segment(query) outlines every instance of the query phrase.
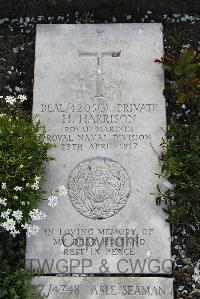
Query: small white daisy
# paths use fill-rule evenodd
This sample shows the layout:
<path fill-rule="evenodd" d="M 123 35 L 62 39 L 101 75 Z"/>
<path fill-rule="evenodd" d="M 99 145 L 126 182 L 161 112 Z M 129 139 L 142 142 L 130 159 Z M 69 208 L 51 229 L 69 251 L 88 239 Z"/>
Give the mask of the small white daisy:
<path fill-rule="evenodd" d="M 41 211 L 40 211 L 37 209 L 33 209 L 33 210 L 29 212 L 29 217 L 30 215 L 31 219 L 37 221 L 37 220 L 41 220 L 45 219 L 47 215 Z"/>
<path fill-rule="evenodd" d="M 2 182 L 2 187 L 1 185 L 2 189 L 6 189 L 6 183 Z"/>
<path fill-rule="evenodd" d="M 31 188 L 34 190 L 39 190 L 39 188 L 38 183 L 33 183 L 35 184 L 31 185 Z"/>
<path fill-rule="evenodd" d="M 58 187 L 58 192 L 60 196 L 65 195 L 67 194 L 67 190 L 66 186 L 62 185 Z"/>
<path fill-rule="evenodd" d="M 31 235 L 35 235 L 39 230 L 39 227 L 36 225 L 30 225 L 27 223 L 24 224 L 26 225 L 22 225 L 22 229 L 23 227 L 26 231 L 26 234 L 29 238 Z"/>
<path fill-rule="evenodd" d="M 14 105 L 16 102 L 16 98 L 13 96 L 6 96 L 5 99 L 6 103 L 11 104 L 9 105 Z"/>
<path fill-rule="evenodd" d="M 4 219 L 8 219 L 11 212 L 11 210 L 9 209 L 5 210 L 7 211 L 1 212 L 1 217 Z"/>
<path fill-rule="evenodd" d="M 5 198 L 0 198 L 0 204 L 4 206 L 8 205 L 7 204 L 7 199 Z"/>
<path fill-rule="evenodd" d="M 54 207 L 57 206 L 58 202 L 58 197 L 56 196 L 50 196 L 48 199 L 48 204 L 50 207 Z"/>
<path fill-rule="evenodd" d="M 38 182 L 40 181 L 41 177 L 35 176 L 35 181 Z"/>
<path fill-rule="evenodd" d="M 22 211 L 18 210 L 14 211 L 13 210 L 12 216 L 18 221 L 22 220 L 23 216 L 23 215 Z"/>
<path fill-rule="evenodd" d="M 24 95 L 19 95 L 18 98 L 19 99 L 21 103 L 27 100 L 27 97 Z"/>
<path fill-rule="evenodd" d="M 16 221 L 11 218 L 7 218 L 6 221 L 1 224 L 2 227 L 7 231 L 15 231 L 15 229 Z"/>
<path fill-rule="evenodd" d="M 23 188 L 19 186 L 17 186 L 13 188 L 15 189 L 13 190 L 17 191 L 21 191 Z"/>
<path fill-rule="evenodd" d="M 10 233 L 14 238 L 17 234 L 20 234 L 20 231 L 15 229 L 13 230 L 11 230 Z"/>

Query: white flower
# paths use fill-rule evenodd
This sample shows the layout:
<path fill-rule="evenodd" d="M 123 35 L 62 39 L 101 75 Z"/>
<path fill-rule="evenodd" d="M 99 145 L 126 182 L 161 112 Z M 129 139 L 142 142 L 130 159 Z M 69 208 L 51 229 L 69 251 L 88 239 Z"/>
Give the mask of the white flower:
<path fill-rule="evenodd" d="M 25 178 L 20 179 L 23 181 L 25 181 Z"/>
<path fill-rule="evenodd" d="M 13 188 L 15 189 L 13 190 L 18 191 L 20 191 L 24 188 L 17 186 Z"/>
<path fill-rule="evenodd" d="M 195 282 L 200 283 L 200 261 L 199 259 L 195 267 L 194 268 L 194 273 L 192 277 Z"/>
<path fill-rule="evenodd" d="M 112 21 L 114 23 L 118 22 L 117 21 L 116 17 L 113 16 Z"/>
<path fill-rule="evenodd" d="M 11 231 L 15 230 L 16 221 L 11 218 L 7 218 L 6 221 L 1 224 L 2 227 L 7 231 Z"/>
<path fill-rule="evenodd" d="M 7 204 L 6 200 L 7 202 L 7 199 L 5 198 L 0 198 L 0 203 L 1 205 L 6 206 Z"/>
<path fill-rule="evenodd" d="M 23 216 L 23 215 L 22 211 L 18 210 L 14 211 L 13 210 L 12 216 L 18 221 L 22 220 Z"/>
<path fill-rule="evenodd" d="M 8 219 L 11 212 L 11 210 L 9 209 L 5 210 L 7 211 L 1 212 L 1 217 L 4 219 Z"/>
<path fill-rule="evenodd" d="M 38 190 L 39 188 L 38 183 L 33 183 L 35 184 L 31 185 L 31 188 L 34 190 Z"/>
<path fill-rule="evenodd" d="M 14 237 L 18 234 L 20 234 L 20 231 L 15 229 L 11 231 L 10 230 L 10 234 Z"/>
<path fill-rule="evenodd" d="M 62 185 L 58 187 L 58 192 L 60 196 L 65 195 L 67 194 L 67 190 L 66 186 Z"/>
<path fill-rule="evenodd" d="M 15 195 L 15 196 L 12 197 L 17 200 L 18 198 L 19 197 Z"/>
<path fill-rule="evenodd" d="M 186 105 L 184 103 L 182 106 L 182 109 L 186 109 Z"/>
<path fill-rule="evenodd" d="M 17 48 L 13 48 L 13 53 L 18 53 L 18 48 L 16 47 Z"/>
<path fill-rule="evenodd" d="M 19 95 L 18 98 L 19 99 L 21 103 L 27 100 L 27 97 L 24 95 Z"/>
<path fill-rule="evenodd" d="M 48 199 L 48 205 L 51 207 L 55 207 L 58 203 L 58 197 L 56 196 L 50 196 Z"/>
<path fill-rule="evenodd" d="M 131 20 L 132 16 L 133 15 L 127 15 L 126 19 L 129 20 Z"/>
<path fill-rule="evenodd" d="M 19 167 L 22 168 L 24 167 L 21 163 Z"/>
<path fill-rule="evenodd" d="M 15 105 L 13 104 L 16 103 L 16 98 L 13 96 L 6 96 L 5 100 L 6 102 L 7 103 L 11 105 Z"/>
<path fill-rule="evenodd" d="M 31 235 L 35 235 L 39 230 L 39 227 L 36 225 L 30 225 L 27 223 L 24 224 L 26 225 L 22 225 L 22 229 L 23 227 L 26 231 L 26 234 L 29 238 Z"/>
<path fill-rule="evenodd" d="M 35 181 L 38 182 L 40 181 L 41 177 L 35 176 Z"/>
<path fill-rule="evenodd" d="M 2 182 L 2 187 L 1 185 L 2 189 L 6 189 L 6 183 Z"/>
<path fill-rule="evenodd" d="M 47 215 L 46 214 L 42 212 L 37 209 L 33 209 L 33 210 L 29 212 L 29 216 L 30 216 L 32 220 L 41 220 L 45 219 Z"/>
<path fill-rule="evenodd" d="M 35 183 L 31 185 L 31 188 L 34 190 L 39 190 L 39 182 L 41 178 L 42 177 L 35 176 Z"/>
<path fill-rule="evenodd" d="M 22 88 L 21 88 L 17 86 L 15 87 L 15 91 L 20 92 Z"/>

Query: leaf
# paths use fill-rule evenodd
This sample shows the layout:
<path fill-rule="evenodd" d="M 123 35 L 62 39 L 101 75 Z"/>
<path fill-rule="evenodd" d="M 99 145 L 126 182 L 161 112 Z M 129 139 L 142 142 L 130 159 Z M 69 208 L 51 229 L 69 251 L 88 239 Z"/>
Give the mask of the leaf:
<path fill-rule="evenodd" d="M 178 174 L 176 162 L 173 156 L 171 156 L 168 161 L 169 169 L 171 170 L 172 174 L 177 175 Z"/>
<path fill-rule="evenodd" d="M 171 170 L 169 169 L 165 169 L 163 173 L 163 177 L 168 178 L 171 176 Z"/>
<path fill-rule="evenodd" d="M 192 263 L 190 259 L 185 259 L 187 258 L 183 259 L 182 258 L 182 262 L 186 265 L 192 265 Z"/>
<path fill-rule="evenodd" d="M 174 68 L 175 75 L 180 76 L 184 73 L 184 67 L 180 64 L 178 64 L 175 68 L 175 70 Z"/>
<path fill-rule="evenodd" d="M 185 94 L 181 94 L 181 96 L 180 94 L 176 101 L 178 103 L 184 103 L 186 100 L 186 95 Z"/>
<path fill-rule="evenodd" d="M 199 67 L 198 64 L 189 64 L 185 67 L 185 71 L 184 71 L 186 75 L 195 75 L 195 74 Z"/>
<path fill-rule="evenodd" d="M 191 63 L 192 59 L 193 60 L 196 55 L 196 51 L 193 49 L 187 49 L 189 50 L 185 50 L 182 54 L 180 58 L 180 62 L 182 65 L 186 65 L 190 63 Z"/>

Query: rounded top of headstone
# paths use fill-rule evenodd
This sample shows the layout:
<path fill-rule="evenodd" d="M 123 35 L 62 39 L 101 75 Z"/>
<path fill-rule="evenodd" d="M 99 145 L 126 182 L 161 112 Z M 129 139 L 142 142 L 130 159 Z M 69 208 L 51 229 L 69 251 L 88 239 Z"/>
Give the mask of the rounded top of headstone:
<path fill-rule="evenodd" d="M 111 217 L 115 215 L 126 205 L 130 192 L 130 181 L 126 170 L 117 162 L 107 158 L 102 158 L 98 157 L 84 161 L 77 165 L 70 174 L 68 181 L 68 191 L 70 200 L 73 206 L 79 213 L 88 218 L 99 220 Z"/>

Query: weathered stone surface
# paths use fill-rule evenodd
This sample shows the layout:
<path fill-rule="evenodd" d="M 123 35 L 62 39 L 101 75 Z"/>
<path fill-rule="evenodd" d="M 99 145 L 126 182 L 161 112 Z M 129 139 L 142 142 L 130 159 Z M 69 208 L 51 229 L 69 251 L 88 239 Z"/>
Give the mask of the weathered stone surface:
<path fill-rule="evenodd" d="M 113 298 L 118 299 L 137 298 L 146 299 L 173 299 L 173 280 L 170 278 L 160 278 L 150 277 L 146 278 L 138 277 L 94 277 L 50 277 L 40 277 L 34 279 L 34 284 L 37 285 L 38 291 L 39 292 L 46 295 L 48 299 L 62 299 L 66 298 L 73 299 L 73 298 L 80 299 L 109 299 Z"/>
<path fill-rule="evenodd" d="M 51 152 L 57 159 L 49 164 L 47 182 L 44 188 L 50 190 L 61 184 L 68 186 L 68 196 L 54 209 L 48 207 L 45 200 L 39 207 L 49 215 L 43 222 L 39 233 L 27 241 L 27 267 L 42 265 L 45 261 L 49 262 L 42 269 L 47 273 L 167 273 L 170 259 L 170 233 L 161 208 L 155 205 L 155 196 L 158 179 L 156 175 L 160 169 L 158 156 L 160 152 L 160 143 L 166 127 L 165 102 L 162 94 L 164 83 L 163 73 L 160 67 L 154 63 L 154 59 L 161 57 L 163 53 L 162 29 L 160 24 L 92 24 L 88 25 L 38 25 L 37 30 L 33 113 L 38 116 L 48 129 L 46 140 L 57 143 L 57 148 Z M 106 265 L 105 270 L 101 265 Z"/>
<path fill-rule="evenodd" d="M 102 220 L 114 216 L 126 205 L 130 191 L 130 180 L 126 171 L 116 162 L 112 160 L 98 157 L 80 163 L 72 172 L 69 178 L 68 188 L 69 192 L 69 197 L 73 205 L 78 212 L 84 216 L 96 220 Z"/>

